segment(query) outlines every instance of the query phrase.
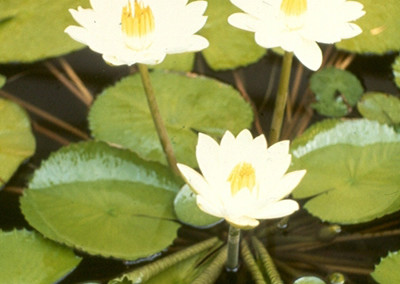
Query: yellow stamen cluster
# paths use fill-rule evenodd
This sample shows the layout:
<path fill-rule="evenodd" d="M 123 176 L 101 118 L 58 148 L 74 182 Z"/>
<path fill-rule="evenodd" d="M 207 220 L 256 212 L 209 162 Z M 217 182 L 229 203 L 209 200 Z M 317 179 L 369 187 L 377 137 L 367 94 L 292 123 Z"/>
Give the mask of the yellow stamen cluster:
<path fill-rule="evenodd" d="M 282 0 L 281 7 L 281 11 L 287 16 L 299 16 L 303 14 L 307 9 L 307 0 Z"/>
<path fill-rule="evenodd" d="M 256 177 L 255 170 L 251 164 L 245 162 L 241 162 L 234 167 L 229 176 L 227 180 L 231 183 L 231 192 L 232 196 L 239 192 L 239 191 L 244 188 L 248 188 L 251 192 L 256 184 Z"/>
<path fill-rule="evenodd" d="M 123 7 L 122 11 L 121 22 L 121 28 L 124 34 L 129 38 L 140 39 L 145 38 L 154 31 L 155 27 L 155 23 L 153 14 L 151 9 L 149 6 L 145 6 L 140 0 L 134 0 L 134 6 L 133 8 L 130 0 L 129 0 L 127 5 Z"/>

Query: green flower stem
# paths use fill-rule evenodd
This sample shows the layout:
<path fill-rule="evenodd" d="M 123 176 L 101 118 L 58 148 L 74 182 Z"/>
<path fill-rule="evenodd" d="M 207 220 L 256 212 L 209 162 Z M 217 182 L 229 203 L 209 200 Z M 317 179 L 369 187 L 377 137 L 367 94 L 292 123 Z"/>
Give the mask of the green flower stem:
<path fill-rule="evenodd" d="M 240 229 L 237 228 L 231 225 L 230 226 L 228 236 L 228 254 L 227 258 L 226 267 L 228 271 L 236 271 L 238 267 L 239 252 L 240 234 Z"/>
<path fill-rule="evenodd" d="M 140 72 L 142 81 L 145 91 L 148 104 L 156 130 L 168 163 L 170 167 L 177 176 L 180 176 L 180 172 L 177 166 L 177 162 L 173 150 L 172 145 L 167 132 L 158 107 L 152 86 L 147 66 L 143 64 L 137 64 Z"/>
<path fill-rule="evenodd" d="M 253 278 L 255 284 L 266 284 L 266 282 L 251 252 L 247 243 L 247 241 L 243 240 L 241 242 L 241 251 L 242 257 L 245 263 L 247 268 L 250 272 Z"/>
<path fill-rule="evenodd" d="M 274 111 L 272 121 L 269 138 L 269 144 L 271 145 L 279 141 L 283 121 L 289 86 L 293 54 L 292 52 L 287 52 L 285 51 L 283 59 L 282 69 L 281 70 L 280 79 L 277 96 L 276 98 Z"/>
<path fill-rule="evenodd" d="M 209 239 L 192 246 L 163 258 L 141 267 L 129 273 L 124 276 L 134 283 L 144 283 L 152 277 L 172 266 L 179 262 L 213 247 L 221 244 L 217 237 Z M 117 280 L 122 280 L 121 278 Z"/>
<path fill-rule="evenodd" d="M 282 281 L 278 272 L 273 262 L 271 257 L 266 249 L 262 243 L 255 237 L 253 237 L 252 240 L 253 245 L 258 254 L 260 259 L 268 275 L 271 284 L 283 284 L 283 281 Z"/>

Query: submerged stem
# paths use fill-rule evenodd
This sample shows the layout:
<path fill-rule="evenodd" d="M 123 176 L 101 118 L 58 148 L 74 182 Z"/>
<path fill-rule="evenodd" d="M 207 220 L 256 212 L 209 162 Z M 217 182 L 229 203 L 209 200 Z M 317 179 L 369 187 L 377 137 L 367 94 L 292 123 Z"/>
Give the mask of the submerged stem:
<path fill-rule="evenodd" d="M 236 271 L 238 268 L 239 251 L 240 231 L 240 229 L 233 227 L 235 226 L 230 225 L 228 236 L 228 253 L 226 265 L 226 269 L 229 271 Z"/>
<path fill-rule="evenodd" d="M 293 56 L 293 52 L 285 52 L 283 59 L 282 69 L 281 70 L 279 86 L 275 104 L 273 116 L 271 126 L 269 139 L 269 143 L 272 144 L 276 143 L 279 139 L 281 131 L 287 98 L 289 86 L 290 76 Z"/>
<path fill-rule="evenodd" d="M 141 75 L 142 82 L 144 87 L 147 100 L 154 124 L 156 128 L 158 136 L 167 159 L 167 161 L 170 167 L 177 176 L 181 176 L 179 170 L 177 167 L 177 162 L 173 150 L 172 145 L 167 132 L 159 110 L 151 83 L 149 74 L 147 66 L 143 64 L 137 64 Z"/>

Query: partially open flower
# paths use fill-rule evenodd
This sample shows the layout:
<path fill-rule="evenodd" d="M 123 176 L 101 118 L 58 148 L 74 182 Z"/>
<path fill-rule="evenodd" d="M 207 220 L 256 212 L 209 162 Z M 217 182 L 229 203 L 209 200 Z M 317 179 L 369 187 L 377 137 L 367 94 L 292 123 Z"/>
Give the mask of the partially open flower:
<path fill-rule="evenodd" d="M 235 13 L 228 18 L 228 22 L 235 27 L 249 31 L 255 32 L 255 41 L 261 46 L 268 48 L 280 47 L 289 52 L 294 52 L 295 56 L 307 67 L 312 70 L 316 70 L 322 65 L 322 53 L 316 42 L 331 44 L 349 38 L 354 37 L 362 32 L 359 26 L 350 22 L 359 18 L 365 14 L 362 4 L 356 1 L 338 0 L 231 0 L 232 3 L 244 11 L 246 13 Z"/>
<path fill-rule="evenodd" d="M 178 164 L 178 167 L 188 183 L 197 195 L 197 204 L 203 211 L 211 215 L 223 218 L 232 225 L 238 228 L 253 228 L 259 224 L 258 219 L 269 219 L 282 217 L 291 214 L 299 208 L 296 201 L 288 199 L 281 200 L 289 195 L 302 179 L 306 171 L 302 170 L 285 174 L 291 162 L 291 156 L 289 152 L 289 141 L 281 141 L 268 148 L 264 134 L 254 138 L 248 130 L 244 130 L 235 138 L 228 130 L 224 135 L 220 144 L 207 135 L 200 133 L 196 150 L 197 159 L 202 175 L 186 165 Z"/>
<path fill-rule="evenodd" d="M 187 4 L 188 0 L 170 0 L 166 1 L 154 0 L 90 0 L 92 9 L 84 9 L 80 7 L 76 10 L 70 9 L 72 16 L 81 26 L 70 26 L 64 31 L 77 41 L 87 45 L 94 51 L 102 54 L 106 61 L 114 65 L 131 65 L 136 63 L 155 64 L 162 62 L 167 54 L 189 52 L 202 50 L 208 46 L 208 41 L 195 33 L 203 27 L 207 17 L 203 15 L 207 6 L 207 1 L 195 1 Z"/>

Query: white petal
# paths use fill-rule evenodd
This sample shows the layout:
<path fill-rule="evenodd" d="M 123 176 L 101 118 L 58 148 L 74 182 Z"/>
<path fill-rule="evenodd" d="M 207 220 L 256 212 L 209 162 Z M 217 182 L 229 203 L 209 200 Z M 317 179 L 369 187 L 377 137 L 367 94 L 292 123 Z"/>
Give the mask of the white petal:
<path fill-rule="evenodd" d="M 314 41 L 310 40 L 303 39 L 301 43 L 295 48 L 294 53 L 295 55 L 303 65 L 312 70 L 315 71 L 319 69 L 322 63 L 322 54 L 321 50 L 317 44 Z"/>
<path fill-rule="evenodd" d="M 215 195 L 215 191 L 211 188 L 204 178 L 198 172 L 187 166 L 182 164 L 177 164 L 178 167 L 185 179 L 192 189 L 197 194 L 205 196 L 213 196 Z"/>
<path fill-rule="evenodd" d="M 265 13 L 270 7 L 265 1 L 259 0 L 230 0 L 233 4 L 245 12 L 249 14 L 258 18 L 262 18 L 265 14 Z"/>
<path fill-rule="evenodd" d="M 245 216 L 229 216 L 225 217 L 225 219 L 226 221 L 236 227 L 241 228 L 248 229 L 253 228 L 259 225 L 259 221 L 253 218 Z"/>
<path fill-rule="evenodd" d="M 283 200 L 269 205 L 266 207 L 262 208 L 253 214 L 255 215 L 251 216 L 257 219 L 271 219 L 283 217 L 289 215 L 293 213 L 299 209 L 299 206 L 297 202 L 293 200 L 287 199 L 288 200 Z"/>
<path fill-rule="evenodd" d="M 287 174 L 286 174 L 276 186 L 269 194 L 270 197 L 275 200 L 279 200 L 289 195 L 300 182 L 306 173 L 306 170 L 300 170 L 298 171 L 294 171 Z"/>
<path fill-rule="evenodd" d="M 196 155 L 198 164 L 201 171 L 205 179 L 211 184 L 218 185 L 219 181 L 221 178 L 220 174 L 219 157 L 219 145 L 214 139 L 209 136 L 199 132 L 197 147 L 196 145 Z"/>
<path fill-rule="evenodd" d="M 87 44 L 89 38 L 88 31 L 84 28 L 76 26 L 68 26 L 65 30 L 64 32 L 66 33 L 72 38 L 76 41 L 81 42 L 79 43 Z"/>
<path fill-rule="evenodd" d="M 224 217 L 222 212 L 223 210 L 223 208 L 220 203 L 219 203 L 215 200 L 208 200 L 203 197 L 204 196 L 198 195 L 196 199 L 196 202 L 199 208 L 204 212 L 213 216 L 220 217 L 218 218 L 222 218 Z"/>
<path fill-rule="evenodd" d="M 250 15 L 242 13 L 235 13 L 228 17 L 228 23 L 237 28 L 253 32 L 255 32 L 259 22 L 258 19 Z"/>

